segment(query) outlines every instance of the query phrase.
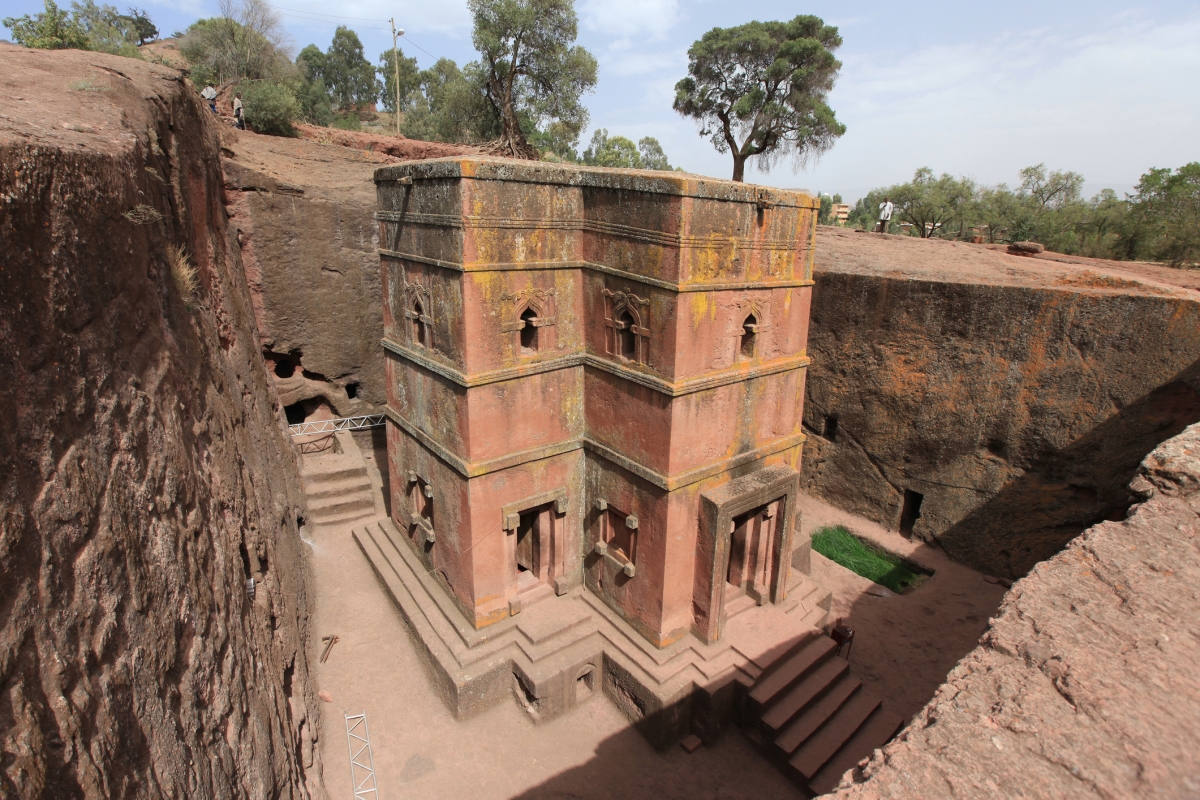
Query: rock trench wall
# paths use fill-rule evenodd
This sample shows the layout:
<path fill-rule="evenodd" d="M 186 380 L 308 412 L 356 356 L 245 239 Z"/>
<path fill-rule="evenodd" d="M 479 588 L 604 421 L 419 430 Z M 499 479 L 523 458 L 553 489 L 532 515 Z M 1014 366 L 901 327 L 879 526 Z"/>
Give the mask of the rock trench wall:
<path fill-rule="evenodd" d="M 905 278 L 838 270 L 836 242 L 819 237 L 809 352 L 811 359 L 804 422 L 808 430 L 802 484 L 808 492 L 889 526 L 900 527 L 906 491 L 923 496 L 911 535 L 940 544 L 956 560 L 992 574 L 1019 577 L 1098 520 L 1122 518 L 1132 499 L 1127 487 L 1140 461 L 1158 444 L 1200 419 L 1200 303 L 1189 292 L 1108 291 Z"/>
<path fill-rule="evenodd" d="M 27 798 L 323 798 L 315 747 L 318 715 L 307 668 L 308 598 L 297 519 L 303 510 L 296 460 L 282 426 L 281 411 L 265 372 L 235 241 L 225 227 L 216 129 L 193 93 L 172 70 L 96 53 L 35 51 L 0 47 L 5 119 L 0 127 L 0 404 L 10 415 L 0 430 L 0 796 Z M 197 269 L 197 288 L 190 300 L 171 262 L 178 246 Z"/>
<path fill-rule="evenodd" d="M 1200 623 L 1195 610 L 1200 606 L 1200 424 L 1163 443 L 1145 459 L 1130 487 L 1137 501 L 1127 520 L 1097 524 L 1013 586 L 980 644 L 957 665 L 932 700 L 899 737 L 845 777 L 836 796 L 844 799 L 1044 797 L 1101 798 L 1192 798 L 1200 796 Z"/>

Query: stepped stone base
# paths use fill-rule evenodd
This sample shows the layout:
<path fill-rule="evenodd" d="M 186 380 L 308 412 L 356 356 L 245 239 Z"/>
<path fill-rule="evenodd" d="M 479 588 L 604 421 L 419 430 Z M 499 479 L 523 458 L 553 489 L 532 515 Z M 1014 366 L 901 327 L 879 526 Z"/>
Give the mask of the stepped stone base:
<path fill-rule="evenodd" d="M 801 573 L 793 571 L 788 601 L 781 605 L 742 605 L 727 622 L 721 640 L 706 645 L 691 634 L 662 650 L 653 646 L 584 587 L 576 587 L 559 597 L 550 590 L 506 619 L 479 631 L 473 628 L 437 579 L 428 573 L 390 519 L 358 527 L 351 534 L 423 647 L 431 678 L 449 707 L 461 718 L 472 716 L 514 694 L 536 721 L 552 720 L 603 691 L 656 747 L 666 747 L 693 729 L 707 741 L 714 739 L 732 719 L 737 695 L 756 680 L 765 667 L 823 626 L 830 606 L 830 594 Z"/>
<path fill-rule="evenodd" d="M 323 526 L 332 526 L 356 522 L 377 516 L 378 511 L 374 501 L 372 484 L 361 451 L 349 433 L 342 431 L 333 435 L 340 453 L 333 450 L 304 454 L 301 474 L 307 502 L 308 522 Z"/>

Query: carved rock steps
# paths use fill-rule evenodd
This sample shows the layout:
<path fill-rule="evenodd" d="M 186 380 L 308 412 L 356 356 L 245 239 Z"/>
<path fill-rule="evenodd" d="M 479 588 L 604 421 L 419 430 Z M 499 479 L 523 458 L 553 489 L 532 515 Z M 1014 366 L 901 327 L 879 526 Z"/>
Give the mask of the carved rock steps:
<path fill-rule="evenodd" d="M 850 674 L 848 661 L 836 655 L 836 646 L 828 636 L 818 635 L 795 646 L 763 671 L 747 694 L 742 719 L 748 723 L 748 732 L 760 749 L 800 786 L 815 795 L 831 790 L 845 772 L 893 737 L 903 727 L 904 719 L 882 707 L 882 701 Z"/>

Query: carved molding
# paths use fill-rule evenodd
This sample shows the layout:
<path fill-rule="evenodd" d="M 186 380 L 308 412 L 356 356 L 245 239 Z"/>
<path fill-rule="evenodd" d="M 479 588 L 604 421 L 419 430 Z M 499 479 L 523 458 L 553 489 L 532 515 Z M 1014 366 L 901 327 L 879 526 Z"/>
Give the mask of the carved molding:
<path fill-rule="evenodd" d="M 533 309 L 536 316 L 532 321 L 535 327 L 552 327 L 556 321 L 555 307 L 556 299 L 556 289 L 550 288 L 530 287 L 514 292 L 506 292 L 501 295 L 500 330 L 504 332 L 520 331 L 524 326 L 524 322 L 520 318 L 526 309 Z"/>

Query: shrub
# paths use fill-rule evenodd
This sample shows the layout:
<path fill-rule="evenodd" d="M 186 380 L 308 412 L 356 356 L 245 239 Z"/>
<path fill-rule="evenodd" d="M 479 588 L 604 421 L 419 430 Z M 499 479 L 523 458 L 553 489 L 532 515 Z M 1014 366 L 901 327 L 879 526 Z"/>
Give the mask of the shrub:
<path fill-rule="evenodd" d="M 272 135 L 289 136 L 297 136 L 293 124 L 300 115 L 300 106 L 292 92 L 285 84 L 272 81 L 244 81 L 238 87 L 243 96 L 246 122 L 256 132 Z"/>
<path fill-rule="evenodd" d="M 190 308 L 198 289 L 198 272 L 196 267 L 192 265 L 184 246 L 170 247 L 167 253 L 171 276 L 180 297 L 186 306 Z"/>
<path fill-rule="evenodd" d="M 332 122 L 331 127 L 344 130 L 354 131 L 358 131 L 362 129 L 361 121 L 357 115 L 352 114 L 335 117 Z"/>

